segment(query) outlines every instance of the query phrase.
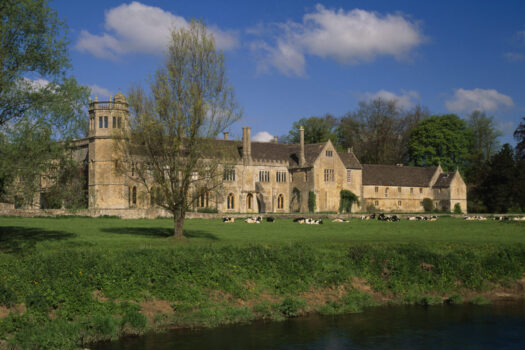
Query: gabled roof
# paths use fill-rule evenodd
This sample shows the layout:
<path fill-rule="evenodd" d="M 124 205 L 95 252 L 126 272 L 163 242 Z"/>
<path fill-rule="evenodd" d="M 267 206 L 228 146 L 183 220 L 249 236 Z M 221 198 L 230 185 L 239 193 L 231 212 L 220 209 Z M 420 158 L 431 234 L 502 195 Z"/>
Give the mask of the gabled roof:
<path fill-rule="evenodd" d="M 451 182 L 454 177 L 455 173 L 453 172 L 447 172 L 449 173 L 444 173 L 440 174 L 433 187 L 449 187 Z"/>
<path fill-rule="evenodd" d="M 362 169 L 362 167 L 356 156 L 355 156 L 353 152 L 338 152 L 338 154 L 347 169 Z"/>
<path fill-rule="evenodd" d="M 429 167 L 431 168 L 409 166 L 383 165 L 363 164 L 363 185 L 395 186 L 414 187 L 426 187 L 430 185 L 430 182 L 437 168 L 438 167 Z"/>

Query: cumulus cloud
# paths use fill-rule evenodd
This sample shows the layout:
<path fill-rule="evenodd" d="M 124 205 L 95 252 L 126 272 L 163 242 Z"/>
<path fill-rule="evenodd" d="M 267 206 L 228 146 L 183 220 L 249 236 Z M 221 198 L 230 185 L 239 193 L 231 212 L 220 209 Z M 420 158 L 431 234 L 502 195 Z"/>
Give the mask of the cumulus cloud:
<path fill-rule="evenodd" d="M 474 110 L 478 110 L 488 112 L 492 112 L 502 107 L 511 107 L 515 105 L 511 97 L 498 92 L 494 89 L 481 89 L 477 88 L 472 90 L 468 90 L 460 88 L 456 90 L 453 98 L 445 102 L 447 109 L 454 112 L 470 112 Z"/>
<path fill-rule="evenodd" d="M 252 140 L 256 142 L 270 142 L 274 139 L 273 135 L 272 135 L 266 131 L 262 131 L 257 133 L 253 136 Z"/>
<path fill-rule="evenodd" d="M 415 91 L 412 90 L 408 91 L 403 90 L 399 96 L 394 93 L 386 90 L 380 90 L 375 93 L 365 93 L 363 97 L 367 100 L 372 100 L 378 98 L 385 100 L 392 100 L 396 101 L 398 106 L 404 109 L 410 108 L 414 106 L 416 100 L 419 100 L 419 94 Z"/>
<path fill-rule="evenodd" d="M 112 96 L 112 92 L 109 90 L 105 88 L 99 86 L 95 84 L 96 85 L 89 85 L 90 91 L 91 89 L 91 94 L 97 97 L 108 98 Z"/>
<path fill-rule="evenodd" d="M 114 60 L 127 53 L 143 53 L 158 54 L 164 51 L 168 42 L 171 29 L 188 27 L 188 22 L 185 18 L 173 14 L 158 7 L 150 6 L 135 1 L 129 4 L 124 4 L 106 11 L 104 26 L 107 32 L 98 35 L 82 30 L 75 46 L 76 49 L 82 52 L 88 52 L 97 57 Z M 236 33 L 229 31 L 224 31 L 215 26 L 208 26 L 209 31 L 213 34 L 218 48 L 225 50 L 232 49 L 238 46 L 238 39 Z"/>
<path fill-rule="evenodd" d="M 304 75 L 305 57 L 308 54 L 336 61 L 343 64 L 355 64 L 371 61 L 379 56 L 392 56 L 398 59 L 408 58 L 411 50 L 425 41 L 425 37 L 417 23 L 400 14 L 393 14 L 381 15 L 377 13 L 358 9 L 348 11 L 327 9 L 321 5 L 317 5 L 314 11 L 304 15 L 302 23 L 289 22 L 273 26 L 277 29 L 275 45 L 254 45 L 251 49 L 261 49 L 266 52 L 259 66 L 265 68 L 272 67 L 287 75 Z"/>

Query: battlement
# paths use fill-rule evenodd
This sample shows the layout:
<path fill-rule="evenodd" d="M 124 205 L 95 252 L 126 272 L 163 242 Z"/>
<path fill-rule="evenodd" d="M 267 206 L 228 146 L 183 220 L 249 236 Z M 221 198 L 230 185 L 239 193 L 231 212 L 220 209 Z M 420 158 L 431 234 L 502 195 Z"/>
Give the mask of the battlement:
<path fill-rule="evenodd" d="M 129 110 L 129 104 L 126 102 L 117 102 L 113 100 L 111 101 L 96 101 L 96 100 L 89 103 L 89 111 L 90 113 L 95 111 L 96 110 L 118 110 L 126 112 L 130 111 Z"/>

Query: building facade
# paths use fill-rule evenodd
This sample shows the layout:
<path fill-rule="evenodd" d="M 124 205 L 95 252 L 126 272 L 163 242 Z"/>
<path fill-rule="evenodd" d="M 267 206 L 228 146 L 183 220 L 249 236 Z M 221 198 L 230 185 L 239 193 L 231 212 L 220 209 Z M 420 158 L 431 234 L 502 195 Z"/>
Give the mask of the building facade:
<path fill-rule="evenodd" d="M 233 164 L 225 171 L 222 185 L 219 190 L 212 193 L 203 192 L 194 203 L 195 209 L 208 207 L 223 213 L 253 213 L 270 212 L 274 213 L 307 212 L 309 192 L 315 193 L 316 203 L 315 212 L 336 212 L 340 209 L 340 190 L 349 190 L 359 197 L 360 205 L 353 205 L 352 212 L 365 211 L 373 206 L 377 211 L 396 212 L 423 212 L 423 198 L 430 198 L 437 209 L 451 211 L 458 202 L 462 210 L 466 212 L 466 186 L 458 171 L 450 173 L 444 172 L 441 167 L 425 168 L 420 167 L 361 164 L 350 148 L 345 152 L 338 152 L 330 141 L 314 144 L 304 144 L 304 132 L 301 127 L 299 144 L 286 144 L 274 142 L 252 142 L 250 128 L 244 126 L 242 140 L 230 140 L 227 133 L 217 142 L 230 153 Z M 100 209 L 151 208 L 153 202 L 148 194 L 128 177 L 117 174 L 115 170 L 118 159 L 114 154 L 113 136 L 116 129 L 128 127 L 128 104 L 123 94 L 119 93 L 109 101 L 100 102 L 96 100 L 89 104 L 89 136 L 76 142 L 76 158 L 87 163 L 89 207 Z"/>

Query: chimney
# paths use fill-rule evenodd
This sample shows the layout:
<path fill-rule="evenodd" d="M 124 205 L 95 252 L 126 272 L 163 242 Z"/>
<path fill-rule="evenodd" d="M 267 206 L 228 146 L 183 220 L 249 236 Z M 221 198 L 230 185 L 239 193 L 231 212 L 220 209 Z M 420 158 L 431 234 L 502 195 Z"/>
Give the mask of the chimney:
<path fill-rule="evenodd" d="M 302 167 L 305 165 L 305 157 L 304 138 L 304 129 L 302 125 L 299 129 L 300 135 L 300 147 L 299 162 L 299 166 Z"/>
<path fill-rule="evenodd" d="M 224 140 L 228 140 L 229 134 L 229 132 L 225 132 L 223 133 L 224 137 Z"/>
<path fill-rule="evenodd" d="M 278 137 L 276 136 L 274 136 L 273 141 L 274 143 L 278 143 Z"/>
<path fill-rule="evenodd" d="M 251 141 L 250 137 L 251 129 L 250 127 L 243 127 L 242 142 L 243 140 L 243 161 L 248 164 L 251 160 Z"/>

